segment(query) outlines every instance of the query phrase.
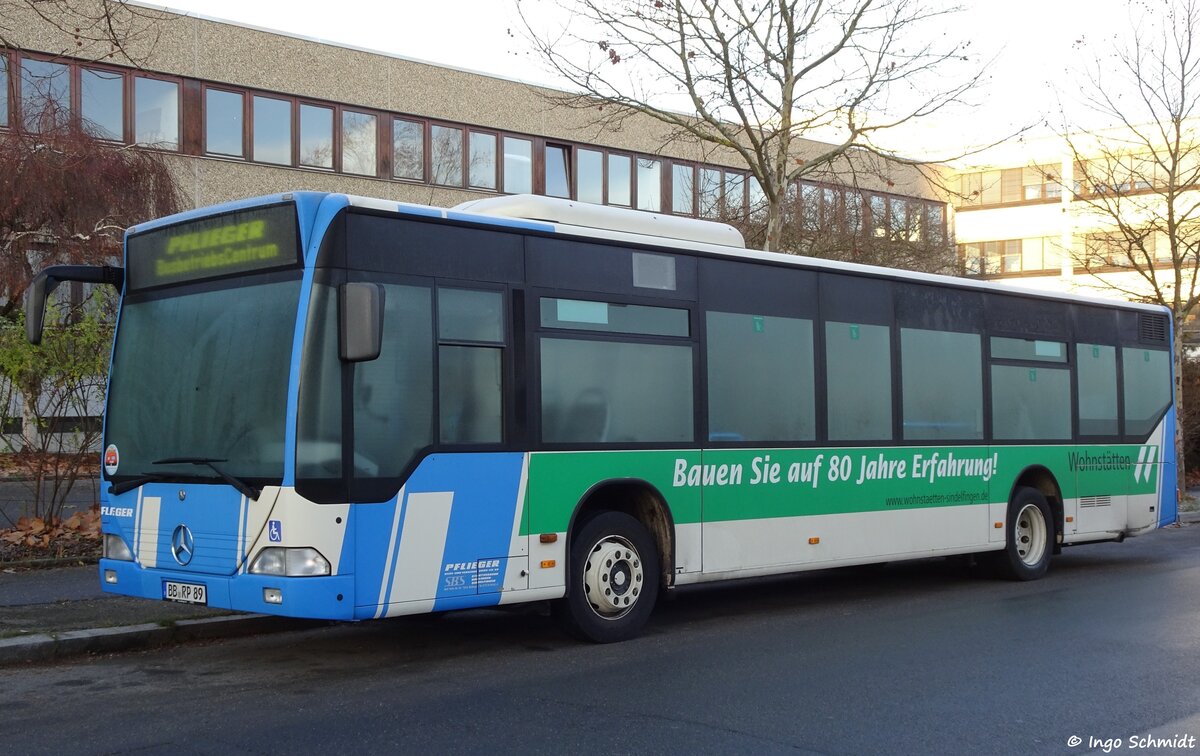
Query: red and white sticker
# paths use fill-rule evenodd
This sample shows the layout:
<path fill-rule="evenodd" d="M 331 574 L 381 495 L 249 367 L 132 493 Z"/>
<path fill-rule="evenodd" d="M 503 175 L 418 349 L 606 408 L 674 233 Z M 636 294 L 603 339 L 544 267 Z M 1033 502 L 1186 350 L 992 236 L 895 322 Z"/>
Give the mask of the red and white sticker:
<path fill-rule="evenodd" d="M 116 475 L 119 467 L 119 452 L 116 444 L 111 444 L 105 449 L 104 458 L 104 468 L 107 475 L 111 477 Z"/>

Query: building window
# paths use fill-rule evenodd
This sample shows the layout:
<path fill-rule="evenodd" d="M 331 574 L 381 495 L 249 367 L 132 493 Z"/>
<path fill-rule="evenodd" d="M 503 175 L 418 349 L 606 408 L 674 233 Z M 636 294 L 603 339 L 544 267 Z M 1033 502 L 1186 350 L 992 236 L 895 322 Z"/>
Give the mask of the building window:
<path fill-rule="evenodd" d="M 244 99 L 242 94 L 216 89 L 207 89 L 205 95 L 205 148 L 207 153 L 244 158 L 243 136 L 244 132 Z"/>
<path fill-rule="evenodd" d="M 82 125 L 86 131 L 96 138 L 113 141 L 124 141 L 124 77 L 122 73 L 105 70 L 83 68 L 80 75 L 80 97 Z"/>
<path fill-rule="evenodd" d="M 70 81 L 69 70 L 66 65 L 24 58 L 21 69 L 21 114 L 26 129 L 37 132 L 58 127 L 68 122 L 70 109 Z"/>
<path fill-rule="evenodd" d="M 608 173 L 607 187 L 608 191 L 608 204 L 629 207 L 632 203 L 631 193 L 632 189 L 632 178 L 631 159 L 624 155 L 608 154 Z"/>
<path fill-rule="evenodd" d="M 420 122 L 398 119 L 393 120 L 393 152 L 394 156 L 393 173 L 394 178 L 420 181 L 424 180 L 424 127 Z"/>
<path fill-rule="evenodd" d="M 305 104 L 299 104 L 299 144 L 300 148 L 299 161 L 302 166 L 327 169 L 333 169 L 333 108 Z"/>
<path fill-rule="evenodd" d="M 504 137 L 503 141 L 504 157 L 503 167 L 504 183 L 503 188 L 505 192 L 514 194 L 527 193 L 532 193 L 533 189 L 532 176 L 532 144 L 531 140 L 509 137 Z"/>
<path fill-rule="evenodd" d="M 575 150 L 577 164 L 576 171 L 576 199 L 582 202 L 597 204 L 603 204 L 603 153 L 598 151 L 579 148 Z"/>
<path fill-rule="evenodd" d="M 672 169 L 672 213 L 690 215 L 694 212 L 694 203 L 695 167 L 689 164 L 673 164 Z"/>
<path fill-rule="evenodd" d="M 662 188 L 661 161 L 638 158 L 637 163 L 637 209 L 653 212 L 659 212 L 661 208 Z"/>
<path fill-rule="evenodd" d="M 255 95 L 253 99 L 253 159 L 260 162 L 287 165 L 292 164 L 292 109 L 289 101 Z"/>
<path fill-rule="evenodd" d="M 758 179 L 754 177 L 750 177 L 748 184 L 748 204 L 749 214 L 752 219 L 759 220 L 765 217 L 767 210 L 768 202 L 764 191 Z"/>
<path fill-rule="evenodd" d="M 4 52 L 0 52 L 0 126 L 7 126 L 9 122 L 9 116 L 10 108 L 8 98 L 9 87 L 8 72 L 8 56 Z"/>
<path fill-rule="evenodd" d="M 162 149 L 177 150 L 179 145 L 179 87 L 178 83 L 140 77 L 135 78 L 135 141 L 139 144 Z"/>
<path fill-rule="evenodd" d="M 718 218 L 721 213 L 721 205 L 722 173 L 719 169 L 700 168 L 699 201 L 698 214 L 704 218 Z"/>
<path fill-rule="evenodd" d="M 463 186 L 463 129 L 436 125 L 431 128 L 432 179 L 434 183 L 450 186 Z"/>
<path fill-rule="evenodd" d="M 883 238 L 887 236 L 887 205 L 885 197 L 877 195 L 870 195 L 869 202 L 871 232 L 874 237 L 879 238 Z"/>
<path fill-rule="evenodd" d="M 546 144 L 544 152 L 545 162 L 545 195 L 564 198 L 570 198 L 570 175 L 569 148 L 561 145 Z"/>
<path fill-rule="evenodd" d="M 495 134 L 471 132 L 469 136 L 469 183 L 471 187 L 492 190 L 496 189 L 497 162 L 496 157 L 497 142 Z"/>
<path fill-rule="evenodd" d="M 377 116 L 346 110 L 342 112 L 342 171 L 348 173 L 373 177 L 377 175 Z"/>
<path fill-rule="evenodd" d="M 724 211 L 727 216 L 741 216 L 745 213 L 746 175 L 741 173 L 726 171 L 724 181 Z"/>
<path fill-rule="evenodd" d="M 935 246 L 943 244 L 945 240 L 944 221 L 944 209 L 941 204 L 931 204 L 926 205 L 926 240 L 930 245 Z"/>

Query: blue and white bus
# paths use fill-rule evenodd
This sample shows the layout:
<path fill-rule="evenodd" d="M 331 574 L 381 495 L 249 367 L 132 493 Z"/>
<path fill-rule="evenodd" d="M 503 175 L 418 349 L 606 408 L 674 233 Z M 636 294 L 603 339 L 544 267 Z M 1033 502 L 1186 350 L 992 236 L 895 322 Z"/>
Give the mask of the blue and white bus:
<path fill-rule="evenodd" d="M 550 599 L 568 628 L 591 641 L 621 640 L 641 631 L 661 591 L 691 583 L 912 558 L 976 553 L 1019 580 L 1044 576 L 1052 555 L 1068 545 L 1125 538 L 1176 520 L 1170 316 L 1164 308 L 1021 291 L 986 283 L 745 250 L 730 226 L 524 195 L 483 200 L 448 210 L 333 194 L 297 192 L 195 210 L 129 229 L 123 268 L 55 267 L 41 273 L 30 290 L 27 324 L 31 340 L 40 339 L 45 296 L 62 279 L 112 283 L 121 293 L 104 424 L 101 581 L 106 592 L 255 612 L 345 621 Z"/>

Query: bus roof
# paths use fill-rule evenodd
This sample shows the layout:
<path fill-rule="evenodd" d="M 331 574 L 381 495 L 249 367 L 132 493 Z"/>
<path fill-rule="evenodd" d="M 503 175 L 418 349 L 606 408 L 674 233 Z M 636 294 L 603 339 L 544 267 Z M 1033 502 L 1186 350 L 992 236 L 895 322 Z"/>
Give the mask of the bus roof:
<path fill-rule="evenodd" d="M 418 217 L 435 218 L 546 233 L 552 233 L 694 252 L 708 255 L 909 281 L 944 285 L 958 288 L 1014 294 L 1038 298 L 1160 313 L 1171 311 L 1162 306 L 1063 292 L 1048 292 L 1001 283 L 779 253 L 746 249 L 740 233 L 727 224 L 595 205 L 532 195 L 512 195 L 467 202 L 450 209 L 353 195 L 342 195 L 350 206 Z M 297 192 L 264 196 L 186 212 L 140 225 L 129 230 L 134 232 L 205 215 L 306 195 L 315 198 L 325 193 Z"/>

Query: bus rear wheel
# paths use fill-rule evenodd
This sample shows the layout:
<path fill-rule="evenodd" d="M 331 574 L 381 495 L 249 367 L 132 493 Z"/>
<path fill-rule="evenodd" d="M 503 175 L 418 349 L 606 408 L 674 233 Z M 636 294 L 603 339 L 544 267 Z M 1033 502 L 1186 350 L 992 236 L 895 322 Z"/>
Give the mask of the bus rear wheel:
<path fill-rule="evenodd" d="M 1001 556 L 1000 564 L 1005 575 L 1014 580 L 1033 580 L 1043 577 L 1048 569 L 1054 541 L 1054 526 L 1049 507 L 1043 494 L 1035 488 L 1022 487 L 1017 489 L 1008 506 L 1006 547 Z"/>
<path fill-rule="evenodd" d="M 633 637 L 641 631 L 654 607 L 659 587 L 659 559 L 653 540 L 643 525 L 633 517 L 619 512 L 603 512 L 586 521 L 572 541 L 569 558 L 567 595 L 556 608 L 556 614 L 569 632 L 584 639 L 599 643 L 617 642 Z"/>

